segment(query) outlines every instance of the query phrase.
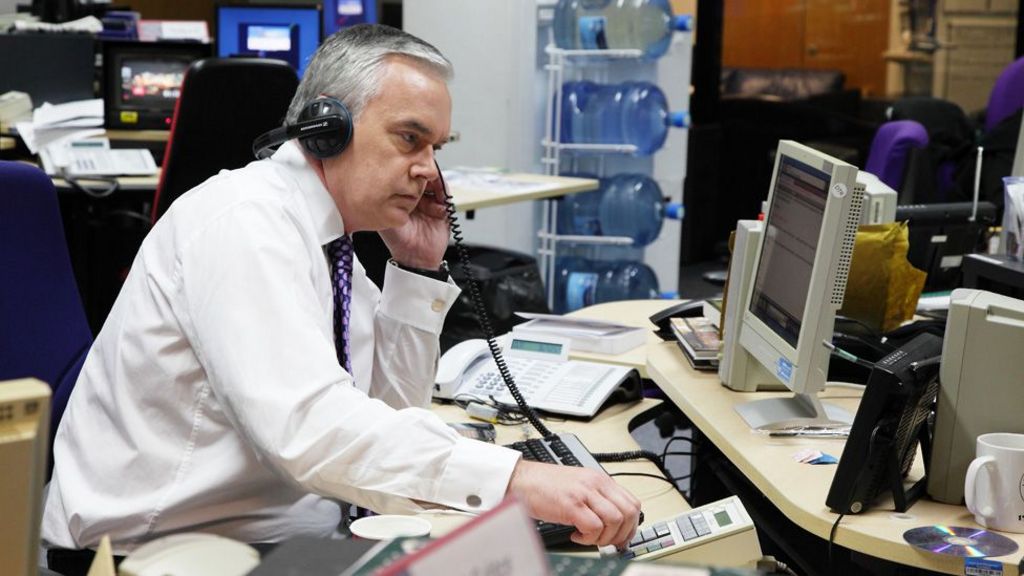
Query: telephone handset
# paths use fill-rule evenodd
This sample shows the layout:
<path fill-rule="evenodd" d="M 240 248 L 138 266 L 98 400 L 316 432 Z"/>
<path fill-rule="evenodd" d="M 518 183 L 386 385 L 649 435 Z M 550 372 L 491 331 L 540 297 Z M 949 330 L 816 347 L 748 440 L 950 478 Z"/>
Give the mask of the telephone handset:
<path fill-rule="evenodd" d="M 639 377 L 627 367 L 568 359 L 568 340 L 552 338 L 544 341 L 511 337 L 505 347 L 505 361 L 528 405 L 548 412 L 583 417 L 592 417 L 606 400 L 619 388 L 639 391 Z M 491 396 L 499 403 L 514 404 L 515 400 L 507 390 L 485 340 L 466 340 L 451 348 L 440 359 L 434 389 L 434 397 L 443 399 L 488 400 Z"/>

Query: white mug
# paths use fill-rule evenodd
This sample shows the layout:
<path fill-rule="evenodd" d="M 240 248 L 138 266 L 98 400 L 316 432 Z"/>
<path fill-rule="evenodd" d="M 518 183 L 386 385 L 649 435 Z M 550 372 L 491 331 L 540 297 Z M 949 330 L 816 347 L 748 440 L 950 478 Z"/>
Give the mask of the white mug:
<path fill-rule="evenodd" d="M 977 522 L 986 528 L 1001 531 L 1024 533 L 1024 434 L 1008 433 L 988 433 L 977 437 L 976 457 L 967 468 L 964 491 L 967 508 L 974 514 Z"/>

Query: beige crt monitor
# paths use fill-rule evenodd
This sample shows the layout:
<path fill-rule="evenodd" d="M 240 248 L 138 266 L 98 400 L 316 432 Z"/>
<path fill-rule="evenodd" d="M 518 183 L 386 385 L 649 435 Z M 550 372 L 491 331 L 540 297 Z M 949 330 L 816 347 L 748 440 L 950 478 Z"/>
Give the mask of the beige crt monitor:
<path fill-rule="evenodd" d="M 958 289 L 952 293 L 943 343 L 939 390 L 927 490 L 935 500 L 958 505 L 963 503 L 966 469 L 975 456 L 977 436 L 991 432 L 1007 432 L 1024 433 L 1024 327 L 1024 301 L 980 290 Z"/>
<path fill-rule="evenodd" d="M 0 471 L 0 567 L 0 574 L 36 576 L 37 572 L 42 506 L 42 491 L 45 478 L 49 430 L 50 388 L 43 382 L 31 379 L 0 382 Z"/>

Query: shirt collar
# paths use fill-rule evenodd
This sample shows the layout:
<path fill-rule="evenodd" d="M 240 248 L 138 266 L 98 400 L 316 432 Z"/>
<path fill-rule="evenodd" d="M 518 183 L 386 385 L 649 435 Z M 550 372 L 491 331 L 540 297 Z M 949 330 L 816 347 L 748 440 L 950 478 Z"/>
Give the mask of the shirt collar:
<path fill-rule="evenodd" d="M 297 183 L 299 191 L 306 199 L 313 221 L 319 244 L 325 245 L 346 233 L 337 205 L 295 141 L 291 140 L 281 145 L 271 158 L 272 161 L 280 163 L 286 167 Z"/>

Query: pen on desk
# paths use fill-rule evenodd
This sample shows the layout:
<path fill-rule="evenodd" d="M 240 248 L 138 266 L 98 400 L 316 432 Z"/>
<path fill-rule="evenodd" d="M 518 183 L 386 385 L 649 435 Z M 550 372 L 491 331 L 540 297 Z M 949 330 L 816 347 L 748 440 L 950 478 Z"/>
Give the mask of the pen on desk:
<path fill-rule="evenodd" d="M 791 437 L 802 436 L 825 437 L 845 438 L 849 436 L 849 430 L 832 430 L 822 429 L 820 430 L 777 430 L 768 432 L 770 437 Z"/>

